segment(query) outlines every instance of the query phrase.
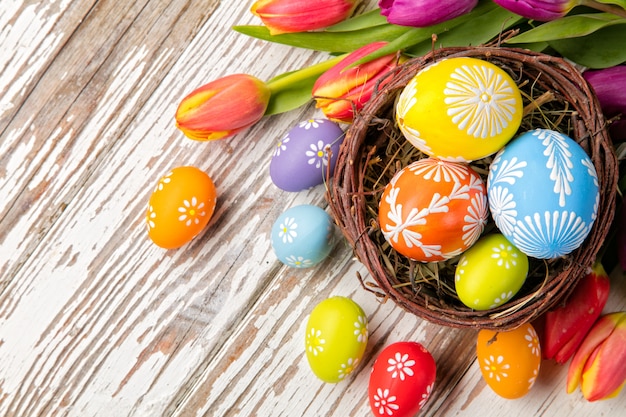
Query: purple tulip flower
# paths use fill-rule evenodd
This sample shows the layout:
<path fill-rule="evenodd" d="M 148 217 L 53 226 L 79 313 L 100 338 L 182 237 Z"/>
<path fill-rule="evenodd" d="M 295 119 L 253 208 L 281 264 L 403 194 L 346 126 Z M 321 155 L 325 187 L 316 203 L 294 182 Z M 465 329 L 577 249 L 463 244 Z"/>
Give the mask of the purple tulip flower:
<path fill-rule="evenodd" d="M 613 67 L 596 70 L 588 70 L 583 73 L 584 77 L 593 89 L 600 103 L 603 113 L 607 119 L 613 120 L 609 128 L 609 132 L 614 142 L 626 141 L 626 91 L 624 87 L 626 84 L 626 65 L 618 65 Z"/>
<path fill-rule="evenodd" d="M 583 2 L 580 0 L 494 0 L 495 3 L 508 10 L 523 17 L 540 21 L 549 21 L 557 19 L 564 16 L 573 8 L 577 5 Z"/>
<path fill-rule="evenodd" d="M 421 27 L 425 27 L 440 23 L 468 13 L 477 5 L 478 0 L 379 0 L 378 4 L 381 10 L 381 14 L 386 17 L 389 23 L 402 26 Z"/>

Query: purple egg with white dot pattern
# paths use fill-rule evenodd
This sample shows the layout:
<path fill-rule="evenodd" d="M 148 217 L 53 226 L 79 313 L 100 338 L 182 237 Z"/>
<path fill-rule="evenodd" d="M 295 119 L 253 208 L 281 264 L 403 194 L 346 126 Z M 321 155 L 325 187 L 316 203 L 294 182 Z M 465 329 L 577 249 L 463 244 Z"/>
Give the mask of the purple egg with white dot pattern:
<path fill-rule="evenodd" d="M 276 145 L 270 164 L 270 175 L 273 182 L 277 187 L 285 191 L 294 192 L 305 190 L 323 183 L 328 173 L 333 174 L 340 145 L 344 139 L 345 133 L 338 124 L 326 119 L 309 119 L 299 123 L 287 132 Z"/>

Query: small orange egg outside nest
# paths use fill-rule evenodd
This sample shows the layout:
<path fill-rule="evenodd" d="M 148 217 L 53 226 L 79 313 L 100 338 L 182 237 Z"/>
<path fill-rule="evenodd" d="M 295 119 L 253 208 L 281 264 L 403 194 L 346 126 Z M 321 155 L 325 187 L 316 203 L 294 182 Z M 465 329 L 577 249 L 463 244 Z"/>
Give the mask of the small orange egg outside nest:
<path fill-rule="evenodd" d="M 189 242 L 204 229 L 212 217 L 216 203 L 216 188 L 210 177 L 204 171 L 192 166 L 181 166 L 173 169 L 160 179 L 149 200 L 146 217 L 149 238 L 157 245 L 166 249 L 172 249 L 177 248 Z"/>
<path fill-rule="evenodd" d="M 527 394 L 534 384 L 539 372 L 541 361 L 541 350 L 538 335 L 531 324 L 527 323 L 515 329 L 507 331 L 480 330 L 477 339 L 477 359 L 483 377 L 492 390 L 501 397 L 508 399 L 515 399 L 520 398 Z"/>

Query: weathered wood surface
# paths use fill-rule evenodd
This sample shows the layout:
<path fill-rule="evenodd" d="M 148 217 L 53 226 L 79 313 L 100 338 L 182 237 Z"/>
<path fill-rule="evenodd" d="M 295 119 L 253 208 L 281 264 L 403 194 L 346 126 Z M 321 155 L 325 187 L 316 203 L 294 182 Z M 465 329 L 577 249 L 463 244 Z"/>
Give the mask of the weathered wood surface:
<path fill-rule="evenodd" d="M 323 60 L 323 54 L 253 40 L 229 30 L 233 24 L 259 23 L 249 12 L 250 2 L 208 0 L 120 1 L 107 0 L 13 1 L 0 2 L 0 320 L 0 416 L 370 416 L 366 395 L 369 370 L 377 352 L 392 341 L 417 340 L 429 348 L 438 362 L 438 383 L 424 415 L 555 416 L 621 415 L 626 407 L 626 395 L 602 403 L 587 404 L 579 394 L 565 395 L 565 369 L 546 364 L 532 393 L 520 401 L 501 400 L 484 385 L 474 359 L 474 331 L 446 329 L 420 320 L 389 303 L 381 303 L 360 287 L 355 274 L 368 275 L 342 241 L 323 264 L 311 270 L 289 270 L 275 259 L 268 239 L 273 220 L 286 208 L 303 202 L 325 206 L 322 187 L 300 193 L 284 193 L 272 185 L 267 171 L 274 141 L 296 122 L 319 113 L 311 106 L 265 120 L 243 134 L 220 142 L 204 143 L 189 141 L 173 126 L 173 114 L 180 99 L 192 88 L 229 73 L 246 72 L 264 79 Z M 208 231 L 180 250 L 163 251 L 147 239 L 144 216 L 149 195 L 159 177 L 177 165 L 195 165 L 209 173 L 217 185 L 219 202 Z M 363 366 L 344 382 L 332 386 L 318 381 L 310 371 L 304 355 L 303 334 L 306 318 L 315 304 L 331 294 L 353 297 L 369 315 L 371 336 Z M 607 310 L 626 309 L 626 290 L 621 276 L 614 276 L 614 290 Z M 370 9 L 377 2 L 369 0 L 361 7 Z"/>

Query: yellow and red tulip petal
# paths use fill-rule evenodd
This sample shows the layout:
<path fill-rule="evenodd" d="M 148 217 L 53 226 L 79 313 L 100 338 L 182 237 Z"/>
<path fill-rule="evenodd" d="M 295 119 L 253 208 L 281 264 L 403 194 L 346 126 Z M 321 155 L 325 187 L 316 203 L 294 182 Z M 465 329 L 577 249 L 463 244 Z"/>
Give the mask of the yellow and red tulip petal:
<path fill-rule="evenodd" d="M 259 17 L 272 35 L 287 33 L 301 32 L 322 29 L 340 22 L 351 16 L 359 0 L 258 0 L 251 8 L 251 12 Z"/>
<path fill-rule="evenodd" d="M 194 90 L 183 99 L 179 105 L 175 115 L 176 125 L 187 137 L 196 140 L 213 140 L 231 136 L 253 125 L 262 118 L 269 102 L 271 92 L 264 82 L 248 74 L 234 74 L 213 81 Z"/>
<path fill-rule="evenodd" d="M 312 93 L 316 101 L 316 107 L 321 109 L 328 119 L 348 123 L 352 122 L 355 110 L 360 110 L 366 102 L 370 99 L 375 87 L 384 85 L 383 76 L 398 65 L 401 61 L 395 53 L 378 58 L 356 66 L 351 65 L 387 44 L 386 42 L 374 42 L 358 49 L 348 55 L 337 64 L 320 76 L 313 86 Z"/>
<path fill-rule="evenodd" d="M 622 388 L 626 380 L 626 312 L 609 313 L 599 318 L 577 351 L 573 358 L 568 371 L 567 386 L 567 392 L 572 393 L 579 384 L 584 397 L 589 401 L 594 401 L 609 398 L 616 395 Z"/>

